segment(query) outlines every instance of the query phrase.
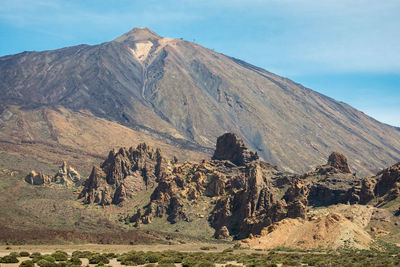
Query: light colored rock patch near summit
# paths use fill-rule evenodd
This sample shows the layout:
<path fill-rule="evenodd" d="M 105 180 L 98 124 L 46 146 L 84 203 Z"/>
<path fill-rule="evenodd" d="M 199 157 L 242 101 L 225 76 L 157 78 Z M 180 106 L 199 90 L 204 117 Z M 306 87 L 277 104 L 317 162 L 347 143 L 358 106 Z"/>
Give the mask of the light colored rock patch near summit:
<path fill-rule="evenodd" d="M 139 42 L 135 43 L 135 48 L 130 48 L 131 53 L 141 62 L 143 62 L 148 56 L 152 47 L 153 47 L 153 43 L 149 41 L 144 41 L 146 42 Z"/>

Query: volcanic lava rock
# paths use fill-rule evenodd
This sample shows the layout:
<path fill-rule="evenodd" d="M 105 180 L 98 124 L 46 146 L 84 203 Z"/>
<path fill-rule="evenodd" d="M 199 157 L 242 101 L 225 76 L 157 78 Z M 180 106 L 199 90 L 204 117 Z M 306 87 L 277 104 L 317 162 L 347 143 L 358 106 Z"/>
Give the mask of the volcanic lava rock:
<path fill-rule="evenodd" d="M 36 173 L 36 172 L 32 170 L 25 178 L 25 180 L 28 184 L 35 185 L 44 185 L 49 184 L 52 182 L 52 178 L 41 173 L 42 172 Z"/>
<path fill-rule="evenodd" d="M 84 184 L 84 187 L 79 197 L 83 199 L 85 203 L 97 203 L 102 205 L 119 204 L 132 197 L 138 192 L 152 188 L 165 173 L 167 168 L 168 162 L 162 155 L 159 149 L 154 150 L 144 143 L 137 145 L 136 149 L 132 147 L 128 149 L 122 148 L 117 151 L 110 151 L 107 159 L 102 163 L 100 168 L 94 167 L 91 174 Z"/>
<path fill-rule="evenodd" d="M 399 187 L 400 179 L 400 162 L 386 169 L 385 169 L 377 174 L 374 178 L 378 181 L 375 187 L 375 194 L 378 196 L 382 196 L 389 192 L 391 190 Z"/>
<path fill-rule="evenodd" d="M 244 165 L 252 161 L 259 159 L 258 154 L 248 150 L 244 143 L 240 137 L 233 133 L 227 133 L 217 138 L 216 150 L 212 158 L 214 160 L 228 160 L 237 165 Z"/>
<path fill-rule="evenodd" d="M 79 185 L 81 180 L 81 176 L 75 169 L 70 166 L 64 161 L 60 167 L 58 171 L 53 177 L 42 174 L 41 172 L 37 173 L 35 171 L 31 171 L 25 178 L 26 182 L 32 185 L 42 185 L 59 184 L 68 186 L 73 185 Z"/>
<path fill-rule="evenodd" d="M 363 186 L 361 192 L 363 197 L 363 202 L 366 203 L 371 200 L 375 198 L 377 199 L 375 205 L 379 207 L 384 205 L 390 201 L 397 199 L 400 195 L 400 162 L 396 164 L 379 172 L 376 176 L 363 179 Z"/>
<path fill-rule="evenodd" d="M 334 152 L 329 156 L 328 160 L 328 164 L 334 168 L 344 173 L 351 173 L 350 167 L 349 167 L 347 159 L 345 155 L 339 152 Z"/>
<path fill-rule="evenodd" d="M 227 227 L 226 226 L 222 226 L 222 227 L 215 231 L 214 237 L 217 239 L 224 239 L 229 237 L 230 235 L 230 233 Z"/>
<path fill-rule="evenodd" d="M 167 220 L 172 223 L 180 221 L 192 221 L 193 203 L 209 198 L 209 204 L 213 208 L 208 218 L 210 224 L 215 230 L 214 237 L 219 238 L 225 238 L 230 235 L 240 238 L 246 237 L 250 234 L 258 234 L 262 228 L 288 216 L 288 210 L 291 217 L 300 216 L 304 217 L 307 201 L 295 199 L 286 201 L 279 197 L 279 193 L 291 180 L 288 175 L 281 172 L 270 164 L 258 159 L 257 154 L 247 150 L 242 140 L 236 134 L 228 133 L 218 138 L 216 149 L 213 160 L 199 163 L 187 162 L 180 164 L 175 164 L 172 172 L 160 178 L 158 185 L 151 196 L 151 200 L 144 212 L 139 211 L 128 220 L 138 225 L 151 223 L 155 217 L 167 216 Z"/>
<path fill-rule="evenodd" d="M 81 178 L 80 174 L 73 168 L 70 165 L 69 167 L 65 161 L 64 161 L 60 167 L 58 171 L 54 177 L 54 181 L 55 183 L 68 185 L 77 184 L 80 182 Z"/>
<path fill-rule="evenodd" d="M 329 156 L 327 164 L 318 167 L 313 171 L 304 174 L 299 177 L 309 182 L 309 189 L 308 200 L 310 205 L 317 206 L 327 206 L 342 203 L 350 203 L 352 204 L 360 202 L 359 190 L 361 183 L 361 179 L 354 174 L 351 173 L 350 168 L 347 162 L 347 158 L 342 153 L 334 152 Z"/>

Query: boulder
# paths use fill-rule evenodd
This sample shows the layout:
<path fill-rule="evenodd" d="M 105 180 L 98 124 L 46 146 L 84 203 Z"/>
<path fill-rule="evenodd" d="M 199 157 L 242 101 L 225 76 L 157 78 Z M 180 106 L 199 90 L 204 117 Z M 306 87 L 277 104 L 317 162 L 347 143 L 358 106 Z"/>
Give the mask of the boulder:
<path fill-rule="evenodd" d="M 35 185 L 44 185 L 49 184 L 52 182 L 52 178 L 48 176 L 47 176 L 40 172 L 36 173 L 36 172 L 32 170 L 25 178 L 25 180 L 28 184 Z"/>
<path fill-rule="evenodd" d="M 65 161 L 64 161 L 57 172 L 54 177 L 54 182 L 59 184 L 68 185 L 78 184 L 80 182 L 81 178 L 80 174 L 73 168 L 70 165 L 69 167 Z"/>
<path fill-rule="evenodd" d="M 227 227 L 226 226 L 222 226 L 222 227 L 216 230 L 214 236 L 217 239 L 225 239 L 229 237 L 230 235 L 230 233 Z"/>
<path fill-rule="evenodd" d="M 343 154 L 339 152 L 334 152 L 329 156 L 328 161 L 328 165 L 329 165 L 343 173 L 352 173 L 348 164 L 347 157 Z"/>
<path fill-rule="evenodd" d="M 237 165 L 244 165 L 252 161 L 259 159 L 258 154 L 248 150 L 241 138 L 237 135 L 233 133 L 227 133 L 217 138 L 216 150 L 212 158 L 214 160 L 228 160 Z"/>

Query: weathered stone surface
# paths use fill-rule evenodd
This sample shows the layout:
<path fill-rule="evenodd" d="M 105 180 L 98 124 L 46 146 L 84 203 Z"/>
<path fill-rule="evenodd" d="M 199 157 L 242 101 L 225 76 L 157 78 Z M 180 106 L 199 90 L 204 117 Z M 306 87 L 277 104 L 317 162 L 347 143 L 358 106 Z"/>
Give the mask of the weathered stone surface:
<path fill-rule="evenodd" d="M 347 157 L 343 154 L 339 152 L 334 152 L 329 156 L 328 160 L 328 164 L 338 170 L 339 170 L 344 173 L 352 173 L 348 164 Z"/>
<path fill-rule="evenodd" d="M 360 196 L 360 204 L 366 204 L 370 201 L 375 197 L 375 188 L 377 183 L 376 179 L 372 178 L 364 178 L 362 181 L 361 185 Z"/>
<path fill-rule="evenodd" d="M 60 167 L 58 171 L 54 177 L 54 182 L 60 184 L 68 185 L 77 184 L 80 182 L 81 178 L 80 174 L 73 168 L 70 165 L 69 167 L 65 161 L 64 161 Z"/>
<path fill-rule="evenodd" d="M 228 160 L 232 162 L 237 165 L 244 165 L 252 161 L 259 159 L 258 154 L 248 150 L 244 143 L 240 137 L 233 133 L 226 133 L 218 138 L 215 152 L 212 159 L 217 160 Z"/>
<path fill-rule="evenodd" d="M 41 173 L 42 172 L 36 173 L 35 171 L 31 171 L 25 178 L 25 180 L 28 184 L 35 185 L 44 185 L 49 184 L 52 182 L 52 178 Z"/>
<path fill-rule="evenodd" d="M 176 161 L 167 168 L 160 153 L 149 153 L 149 148 L 145 145 L 141 145 L 135 150 L 120 149 L 118 152 L 112 151 L 106 161 L 102 164 L 102 168 L 95 168 L 85 184 L 86 191 L 83 191 L 81 197 L 87 200 L 87 203 L 99 203 L 104 205 L 121 203 L 132 196 L 129 187 L 137 177 L 134 172 L 140 172 L 143 185 L 154 180 L 157 184 L 144 210 L 139 209 L 132 216 L 126 216 L 123 220 L 131 222 L 137 227 L 154 222 L 155 218 L 163 217 L 172 224 L 182 221 L 190 222 L 195 219 L 206 218 L 215 231 L 214 238 L 223 239 L 230 236 L 241 239 L 260 234 L 266 227 L 287 218 L 305 220 L 309 219 L 309 206 L 328 206 L 340 203 L 360 203 L 376 195 L 376 185 L 383 179 L 393 185 L 386 193 L 382 203 L 398 197 L 400 190 L 396 190 L 397 186 L 395 169 L 381 173 L 378 179 L 359 179 L 356 175 L 351 173 L 345 156 L 336 152 L 329 157 L 328 163 L 302 175 L 291 175 L 280 172 L 277 168 L 255 157 L 256 154 L 246 149 L 242 141 L 237 136 L 228 133 L 219 138 L 219 150 L 210 161 L 204 160 L 200 163 L 190 162 L 177 163 Z M 232 150 L 223 152 L 224 147 Z"/>
<path fill-rule="evenodd" d="M 360 192 L 360 204 L 366 204 L 375 199 L 377 199 L 371 203 L 379 207 L 384 205 L 390 201 L 397 199 L 400 195 L 400 162 L 394 165 L 379 172 L 376 176 L 365 178 L 362 180 L 362 184 Z"/>
<path fill-rule="evenodd" d="M 126 200 L 132 198 L 138 192 L 154 187 L 160 178 L 165 175 L 168 163 L 166 159 L 161 154 L 159 149 L 153 149 L 143 142 L 135 148 L 121 148 L 117 151 L 110 151 L 107 159 L 102 163 L 100 168 L 94 167 L 92 173 L 88 179 L 84 184 L 84 187 L 79 197 L 83 199 L 85 203 L 97 203 L 102 205 L 121 204 Z"/>
<path fill-rule="evenodd" d="M 375 194 L 378 196 L 382 196 L 386 194 L 387 192 L 396 187 L 396 184 L 400 182 L 400 163 L 398 163 L 380 172 L 374 177 L 377 181 L 377 183 L 375 189 Z"/>
<path fill-rule="evenodd" d="M 241 139 L 235 135 L 227 133 L 218 139 L 217 150 L 213 160 L 200 163 L 188 162 L 174 165 L 174 169 L 170 174 L 160 178 L 158 185 L 152 194 L 150 203 L 144 213 L 137 213 L 129 219 L 137 224 L 150 223 L 156 217 L 167 216 L 168 221 L 175 223 L 180 220 L 192 221 L 186 209 L 191 201 L 196 201 L 204 197 L 212 198 L 213 208 L 208 218 L 211 225 L 215 230 L 215 238 L 226 238 L 228 234 L 240 238 L 246 237 L 251 233 L 257 233 L 264 227 L 287 216 L 287 202 L 278 197 L 279 188 L 284 186 L 286 181 L 290 181 L 286 174 L 281 173 L 273 166 L 258 159 L 255 153 L 247 151 Z M 296 203 L 291 206 L 291 216 L 295 215 Z M 223 147 L 232 149 L 224 154 Z M 278 183 L 279 187 L 275 187 Z"/>
<path fill-rule="evenodd" d="M 59 184 L 68 186 L 73 185 L 79 185 L 81 180 L 80 174 L 74 169 L 70 166 L 64 161 L 60 167 L 58 171 L 53 177 L 45 175 L 39 172 L 39 173 L 32 171 L 25 177 L 25 181 L 30 184 L 35 185 L 42 185 Z"/>
<path fill-rule="evenodd" d="M 227 227 L 225 226 L 220 227 L 222 228 L 217 229 L 214 235 L 215 238 L 218 239 L 224 239 L 229 237 L 230 235 L 230 233 Z"/>
<path fill-rule="evenodd" d="M 334 152 L 329 156 L 327 164 L 318 167 L 313 171 L 308 172 L 298 177 L 308 183 L 307 187 L 308 187 L 307 195 L 308 203 L 313 206 L 327 206 L 342 203 L 357 203 L 360 201 L 359 190 L 361 183 L 361 179 L 354 174 L 351 173 L 347 162 L 347 158 L 342 153 Z"/>

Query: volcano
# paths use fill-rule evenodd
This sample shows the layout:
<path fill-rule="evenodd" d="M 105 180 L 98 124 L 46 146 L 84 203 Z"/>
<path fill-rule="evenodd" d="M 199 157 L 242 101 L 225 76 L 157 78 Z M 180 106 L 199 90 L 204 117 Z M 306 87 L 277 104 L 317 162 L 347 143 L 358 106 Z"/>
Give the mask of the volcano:
<path fill-rule="evenodd" d="M 43 110 L 65 118 L 69 114 L 87 114 L 79 118 L 80 124 L 90 129 L 89 117 L 108 121 L 153 139 L 181 149 L 211 155 L 217 136 L 227 132 L 234 132 L 242 137 L 244 142 L 262 158 L 288 172 L 303 172 L 318 164 L 323 163 L 332 151 L 340 151 L 347 155 L 354 170 L 361 175 L 369 175 L 400 160 L 400 129 L 379 122 L 346 104 L 327 97 L 292 81 L 240 60 L 216 52 L 189 41 L 162 37 L 147 28 L 135 28 L 129 32 L 111 41 L 96 45 L 81 45 L 43 52 L 25 52 L 0 58 L 0 123 L 2 131 L 1 141 L 8 142 L 13 138 L 9 127 L 24 127 L 9 118 L 16 115 L 15 109 L 26 114 Z M 60 131 L 52 131 L 49 137 L 30 134 L 27 138 L 31 141 L 47 139 L 60 143 Z M 97 136 L 96 142 L 108 142 L 107 138 Z M 70 136 L 71 142 L 62 144 L 70 147 L 76 137 Z M 38 123 L 49 123 L 43 117 Z M 29 133 L 30 127 L 19 130 Z M 125 135 L 121 134 L 117 139 L 124 140 Z M 24 120 L 29 124 L 29 115 Z"/>

